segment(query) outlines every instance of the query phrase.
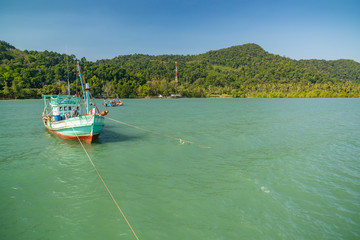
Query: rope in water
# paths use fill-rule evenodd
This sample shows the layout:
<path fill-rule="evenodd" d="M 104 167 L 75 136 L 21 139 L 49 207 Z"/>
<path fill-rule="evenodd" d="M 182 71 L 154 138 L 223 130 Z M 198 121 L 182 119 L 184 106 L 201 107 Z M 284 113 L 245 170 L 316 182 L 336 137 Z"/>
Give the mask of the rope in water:
<path fill-rule="evenodd" d="M 186 143 L 192 144 L 200 146 L 207 148 L 212 148 L 214 147 L 210 146 L 194 142 L 193 142 L 170 136 L 156 132 L 146 129 L 133 125 L 120 121 L 107 117 L 106 118 L 108 119 L 119 123 L 124 125 L 138 129 L 144 131 L 161 136 L 169 138 L 175 140 L 179 141 L 181 144 Z"/>
<path fill-rule="evenodd" d="M 127 219 L 125 215 L 121 209 L 113 195 L 105 182 L 97 169 L 95 165 L 91 159 L 83 144 L 80 139 L 76 133 L 74 129 L 73 128 L 74 133 L 76 136 L 79 142 L 87 156 L 93 167 L 97 173 L 102 182 L 109 194 L 113 200 L 115 204 L 125 220 L 132 232 L 137 240 L 139 240 L 139 239 L 136 234 L 131 225 Z"/>

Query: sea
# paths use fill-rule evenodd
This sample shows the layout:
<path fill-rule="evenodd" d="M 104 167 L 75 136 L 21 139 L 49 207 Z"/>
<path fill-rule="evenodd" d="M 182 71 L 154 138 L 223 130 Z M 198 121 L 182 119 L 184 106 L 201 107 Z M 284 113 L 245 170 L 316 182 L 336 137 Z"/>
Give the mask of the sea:
<path fill-rule="evenodd" d="M 41 116 L 44 106 L 43 100 L 9 101 L 0 101 L 0 240 L 27 239 L 107 239 L 181 240 L 294 239 L 360 239 L 360 98 L 341 99 L 124 99 L 124 106 L 109 108 L 101 106 L 102 101 L 97 101 L 100 110 L 109 110 L 102 133 L 94 143 L 81 145 L 78 141 L 62 139 L 48 132 L 43 125 Z"/>

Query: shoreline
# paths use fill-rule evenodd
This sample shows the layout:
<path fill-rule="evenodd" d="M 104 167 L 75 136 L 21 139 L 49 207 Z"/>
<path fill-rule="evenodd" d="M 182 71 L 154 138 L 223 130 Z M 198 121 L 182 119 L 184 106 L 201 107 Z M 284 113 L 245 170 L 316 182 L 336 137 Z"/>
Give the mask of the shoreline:
<path fill-rule="evenodd" d="M 121 98 L 126 100 L 135 99 L 160 99 L 164 100 L 171 99 L 318 99 L 324 99 L 349 98 L 347 99 L 356 98 L 360 98 L 360 97 L 230 97 L 226 96 L 226 97 L 221 96 L 217 97 L 214 96 L 210 97 L 183 97 L 179 98 L 163 97 L 150 97 L 146 96 L 148 97 L 130 98 Z M 38 99 L 0 99 L 0 101 L 32 101 L 36 100 L 40 101 L 44 100 L 42 99 L 36 98 Z M 96 98 L 95 99 L 99 100 L 102 98 Z"/>

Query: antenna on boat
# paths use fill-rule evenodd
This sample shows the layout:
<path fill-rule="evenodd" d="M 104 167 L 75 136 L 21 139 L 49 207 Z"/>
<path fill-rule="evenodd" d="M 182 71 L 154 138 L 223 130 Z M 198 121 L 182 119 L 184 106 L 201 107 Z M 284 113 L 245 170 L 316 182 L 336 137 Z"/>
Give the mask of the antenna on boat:
<path fill-rule="evenodd" d="M 69 78 L 69 74 L 68 59 L 68 49 L 66 44 L 66 55 L 67 69 L 67 74 L 68 80 L 67 78 L 68 82 L 68 95 L 70 95 L 70 87 Z"/>

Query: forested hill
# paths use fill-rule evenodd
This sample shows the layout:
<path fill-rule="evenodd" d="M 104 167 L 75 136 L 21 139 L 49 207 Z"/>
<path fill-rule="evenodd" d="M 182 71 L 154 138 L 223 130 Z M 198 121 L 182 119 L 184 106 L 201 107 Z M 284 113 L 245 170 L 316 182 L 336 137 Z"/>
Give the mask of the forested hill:
<path fill-rule="evenodd" d="M 119 56 L 110 60 L 100 60 L 96 63 L 106 63 L 130 69 L 134 71 L 148 74 L 149 78 L 155 77 L 159 78 L 164 77 L 165 71 L 168 75 L 167 78 L 173 78 L 174 74 L 174 62 L 177 61 L 183 78 L 188 79 L 191 83 L 202 77 L 206 78 L 212 84 L 211 80 L 217 80 L 218 84 L 225 85 L 232 82 L 282 82 L 287 83 L 294 82 L 309 81 L 313 83 L 320 83 L 329 81 L 334 82 L 343 82 L 350 81 L 356 83 L 360 83 L 360 64 L 351 60 L 338 60 L 334 61 L 316 60 L 302 60 L 298 61 L 268 53 L 259 46 L 255 44 L 243 44 L 245 45 L 235 46 L 228 48 L 215 51 L 210 51 L 204 54 L 188 56 L 176 55 L 169 55 L 153 56 L 137 54 L 133 55 Z"/>
<path fill-rule="evenodd" d="M 92 93 L 96 96 L 107 95 L 112 95 L 114 90 L 122 97 L 142 97 L 163 95 L 167 96 L 173 93 L 178 93 L 188 97 L 222 97 L 226 96 L 239 97 L 360 97 L 360 63 L 350 60 L 327 61 L 323 60 L 294 60 L 267 52 L 256 44 L 245 44 L 196 55 L 166 55 L 154 56 L 138 54 L 119 56 L 109 60 L 87 61 L 84 57 L 80 61 L 86 81 L 89 82 Z M 66 93 L 68 75 L 72 91 L 78 90 L 80 85 L 75 66 L 78 59 L 73 55 L 68 55 L 52 52 L 22 51 L 3 41 L 0 41 L 0 98 L 40 98 L 42 94 L 56 94 L 60 92 Z M 175 84 L 175 62 L 178 62 L 178 72 L 179 84 Z"/>

